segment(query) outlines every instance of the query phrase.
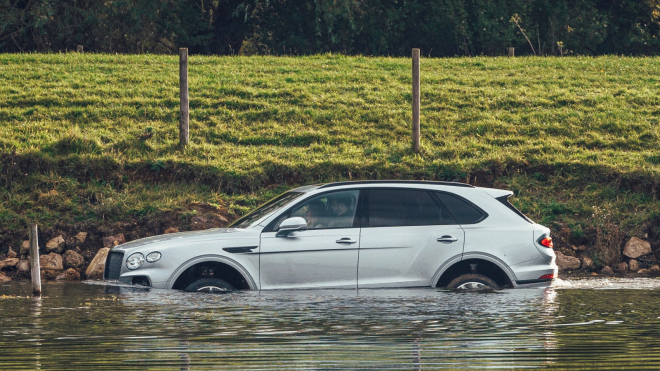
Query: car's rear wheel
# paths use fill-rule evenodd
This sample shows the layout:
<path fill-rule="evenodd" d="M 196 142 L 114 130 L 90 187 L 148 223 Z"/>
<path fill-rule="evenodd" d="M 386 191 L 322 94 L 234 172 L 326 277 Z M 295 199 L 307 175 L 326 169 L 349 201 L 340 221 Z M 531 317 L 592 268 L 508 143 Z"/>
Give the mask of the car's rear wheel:
<path fill-rule="evenodd" d="M 453 290 L 480 290 L 499 289 L 499 287 L 495 281 L 488 277 L 480 274 L 474 273 L 460 275 L 455 278 L 448 283 L 446 287 Z"/>
<path fill-rule="evenodd" d="M 199 292 L 218 293 L 234 291 L 234 287 L 225 281 L 220 279 L 214 278 L 202 278 L 193 282 L 184 289 L 185 291 L 192 292 Z"/>

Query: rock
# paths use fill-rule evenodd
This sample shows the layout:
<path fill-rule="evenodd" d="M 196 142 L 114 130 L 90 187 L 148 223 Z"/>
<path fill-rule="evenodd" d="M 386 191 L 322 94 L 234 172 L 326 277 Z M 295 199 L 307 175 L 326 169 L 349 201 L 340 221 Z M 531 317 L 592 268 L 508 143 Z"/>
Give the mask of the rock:
<path fill-rule="evenodd" d="M 633 259 L 630 259 L 628 263 L 630 271 L 638 271 L 639 269 L 639 263 L 637 260 Z"/>
<path fill-rule="evenodd" d="M 59 275 L 55 278 L 56 280 L 75 281 L 79 281 L 81 277 L 79 272 L 72 268 L 69 268 L 64 272 Z"/>
<path fill-rule="evenodd" d="M 577 251 L 586 251 L 586 247 L 585 245 L 581 245 L 577 247 Z"/>
<path fill-rule="evenodd" d="M 25 255 L 29 254 L 30 243 L 29 240 L 26 240 L 25 242 L 24 240 L 19 251 L 20 255 Z"/>
<path fill-rule="evenodd" d="M 581 263 L 579 259 L 574 257 L 567 256 L 558 251 L 555 252 L 557 258 L 556 259 L 556 263 L 560 271 L 568 270 L 579 269 Z"/>
<path fill-rule="evenodd" d="M 641 274 L 647 274 L 651 273 L 650 269 L 641 269 L 636 273 Z"/>
<path fill-rule="evenodd" d="M 46 252 L 54 252 L 60 254 L 65 250 L 66 244 L 64 239 L 62 235 L 60 235 L 50 240 L 46 245 Z"/>
<path fill-rule="evenodd" d="M 102 279 L 106 260 L 108 254 L 111 249 L 106 247 L 99 250 L 98 252 L 92 260 L 87 269 L 85 273 L 87 279 Z"/>
<path fill-rule="evenodd" d="M 103 247 L 106 248 L 110 248 L 126 242 L 125 237 L 123 233 L 122 233 L 112 236 L 104 237 L 103 240 Z"/>
<path fill-rule="evenodd" d="M 85 242 L 88 235 L 88 233 L 86 232 L 80 232 L 74 237 L 75 241 L 79 244 L 83 244 Z"/>
<path fill-rule="evenodd" d="M 610 276 L 614 275 L 614 272 L 611 267 L 607 266 L 606 266 L 601 269 L 600 274 L 608 276 Z"/>
<path fill-rule="evenodd" d="M 19 276 L 28 277 L 30 276 L 30 264 L 28 260 L 19 260 L 19 261 L 16 267 L 17 268 L 17 272 Z"/>
<path fill-rule="evenodd" d="M 624 272 L 628 270 L 628 264 L 625 262 L 622 262 L 615 264 L 614 269 L 615 271 Z"/>
<path fill-rule="evenodd" d="M 64 270 L 62 256 L 54 252 L 47 255 L 41 255 L 39 259 L 40 268 L 44 270 L 62 271 Z"/>
<path fill-rule="evenodd" d="M 1 272 L 0 273 L 0 283 L 3 283 L 8 282 L 12 280 L 12 278 Z"/>
<path fill-rule="evenodd" d="M 660 266 L 656 265 L 653 265 L 649 270 L 653 273 L 655 273 L 660 272 Z"/>
<path fill-rule="evenodd" d="M 593 260 L 587 257 L 583 257 L 581 260 L 582 264 L 581 265 L 583 269 L 592 269 L 593 267 Z"/>
<path fill-rule="evenodd" d="M 0 261 L 0 270 L 1 270 L 8 267 L 16 267 L 17 263 L 18 265 L 19 259 L 17 258 L 7 258 L 7 259 Z"/>
<path fill-rule="evenodd" d="M 646 241 L 640 239 L 636 237 L 632 237 L 626 244 L 623 251 L 623 255 L 634 259 L 652 252 L 650 243 Z"/>
<path fill-rule="evenodd" d="M 77 252 L 73 250 L 68 250 L 62 255 L 64 267 L 67 268 L 77 268 L 81 267 L 84 263 L 85 261 L 83 256 Z"/>
<path fill-rule="evenodd" d="M 594 272 L 592 272 L 591 275 L 594 276 L 598 276 L 598 273 Z"/>
<path fill-rule="evenodd" d="M 176 227 L 168 227 L 164 232 L 164 234 L 176 233 L 180 232 L 178 228 Z"/>
<path fill-rule="evenodd" d="M 45 281 L 48 280 L 55 280 L 62 272 L 61 270 L 43 269 L 40 270 L 41 279 Z"/>
<path fill-rule="evenodd" d="M 7 257 L 10 258 L 16 258 L 18 254 L 11 249 L 11 247 L 9 247 L 8 250 Z"/>

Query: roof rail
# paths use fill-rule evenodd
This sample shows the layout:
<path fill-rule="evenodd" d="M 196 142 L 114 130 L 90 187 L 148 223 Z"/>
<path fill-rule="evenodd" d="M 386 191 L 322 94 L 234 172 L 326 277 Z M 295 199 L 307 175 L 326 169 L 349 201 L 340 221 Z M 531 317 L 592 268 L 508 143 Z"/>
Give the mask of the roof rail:
<path fill-rule="evenodd" d="M 331 183 L 323 184 L 319 189 L 336 186 L 349 185 L 372 184 L 394 183 L 399 184 L 417 184 L 436 185 L 451 186 L 462 187 L 466 187 L 475 188 L 472 185 L 465 183 L 442 181 L 434 181 L 412 180 L 366 180 L 364 181 L 347 181 Z"/>

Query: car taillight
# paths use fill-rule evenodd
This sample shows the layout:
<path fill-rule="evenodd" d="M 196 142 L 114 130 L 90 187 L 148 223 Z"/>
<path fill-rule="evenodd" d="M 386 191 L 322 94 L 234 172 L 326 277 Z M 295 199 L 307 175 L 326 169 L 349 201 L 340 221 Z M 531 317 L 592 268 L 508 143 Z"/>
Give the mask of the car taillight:
<path fill-rule="evenodd" d="M 546 237 L 542 239 L 538 242 L 543 246 L 544 246 L 548 248 L 553 248 L 553 242 L 551 237 Z"/>
<path fill-rule="evenodd" d="M 540 277 L 539 278 L 540 280 L 547 279 L 554 279 L 555 277 L 554 273 L 550 274 L 547 274 Z"/>

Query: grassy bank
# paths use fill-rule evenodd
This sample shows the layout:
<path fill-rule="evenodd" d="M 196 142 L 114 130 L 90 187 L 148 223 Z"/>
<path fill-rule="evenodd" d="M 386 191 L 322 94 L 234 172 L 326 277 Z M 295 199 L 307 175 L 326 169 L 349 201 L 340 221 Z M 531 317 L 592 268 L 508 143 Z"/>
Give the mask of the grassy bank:
<path fill-rule="evenodd" d="M 168 217 L 150 232 L 159 233 L 169 224 L 187 227 L 196 214 L 214 210 L 230 219 L 276 193 L 296 185 L 344 179 L 457 179 L 480 185 L 503 187 L 517 191 L 516 205 L 539 222 L 555 228 L 564 244 L 585 244 L 596 258 L 604 246 L 612 251 L 627 236 L 657 238 L 660 212 L 660 62 L 659 58 L 481 58 L 423 59 L 422 64 L 422 154 L 410 152 L 410 59 L 327 56 L 288 58 L 260 57 L 191 57 L 189 64 L 191 146 L 178 148 L 178 57 L 65 54 L 0 55 L 0 230 L 5 245 L 15 245 L 28 221 L 36 221 L 53 234 L 75 224 L 104 231 Z"/>

